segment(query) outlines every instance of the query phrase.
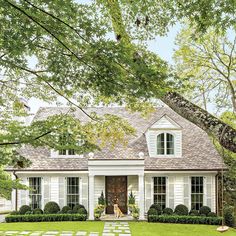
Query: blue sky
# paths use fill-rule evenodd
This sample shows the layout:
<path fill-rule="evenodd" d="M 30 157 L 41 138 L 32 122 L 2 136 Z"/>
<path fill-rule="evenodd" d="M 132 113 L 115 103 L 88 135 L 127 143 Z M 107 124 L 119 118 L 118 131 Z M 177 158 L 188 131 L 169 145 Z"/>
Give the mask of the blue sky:
<path fill-rule="evenodd" d="M 163 59 L 167 61 L 168 63 L 173 64 L 173 62 L 172 58 L 175 47 L 175 38 L 177 34 L 180 29 L 180 25 L 176 25 L 172 27 L 171 27 L 168 33 L 165 37 L 156 37 L 155 39 L 148 42 L 148 49 L 156 53 Z M 34 113 L 38 110 L 39 107 L 46 106 L 54 106 L 57 104 L 49 104 L 33 98 L 34 99 L 30 99 L 29 102 L 28 102 L 31 109 L 31 112 Z M 84 2 L 88 2 L 85 0 L 84 0 Z M 62 102 L 64 101 L 62 100 L 61 100 Z"/>

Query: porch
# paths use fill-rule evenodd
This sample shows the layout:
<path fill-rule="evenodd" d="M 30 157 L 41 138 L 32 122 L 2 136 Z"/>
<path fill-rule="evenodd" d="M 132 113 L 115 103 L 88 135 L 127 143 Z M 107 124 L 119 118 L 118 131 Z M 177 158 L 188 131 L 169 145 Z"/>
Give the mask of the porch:
<path fill-rule="evenodd" d="M 114 213 L 113 208 L 115 203 L 117 202 L 122 212 L 126 215 L 119 220 L 129 220 L 133 217 L 127 215 L 128 211 L 128 198 L 131 191 L 134 194 L 136 202 L 140 210 L 139 215 L 140 220 L 145 220 L 144 213 L 144 159 L 124 160 L 107 160 L 89 159 L 89 181 L 88 185 L 89 193 L 89 220 L 94 220 L 94 209 L 98 202 L 98 198 L 103 190 L 107 205 L 105 212 L 106 214 L 101 220 L 114 220 Z"/>

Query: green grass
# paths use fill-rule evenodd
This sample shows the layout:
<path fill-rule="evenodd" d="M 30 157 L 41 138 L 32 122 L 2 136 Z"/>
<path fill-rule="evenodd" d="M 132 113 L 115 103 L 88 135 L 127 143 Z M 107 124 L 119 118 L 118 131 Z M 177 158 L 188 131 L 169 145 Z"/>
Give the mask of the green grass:
<path fill-rule="evenodd" d="M 216 231 L 217 226 L 200 225 L 182 224 L 171 224 L 157 223 L 135 222 L 131 222 L 129 223 L 132 234 L 132 235 L 137 236 L 190 236 L 221 236 L 222 234 Z M 232 229 L 229 229 L 231 230 L 223 234 L 223 236 L 235 236 L 236 234 L 236 230 Z"/>
<path fill-rule="evenodd" d="M 77 231 L 98 232 L 102 233 L 104 225 L 104 222 L 88 222 L 90 221 L 84 222 L 85 221 L 81 222 L 43 222 L 37 223 L 39 222 L 21 223 L 1 223 L 0 226 L 0 230 L 3 231 L 12 231 L 16 230 L 21 231 L 27 230 L 32 231 L 50 231 L 48 230 L 55 231 Z"/>
<path fill-rule="evenodd" d="M 168 224 L 158 223 L 136 222 L 129 222 L 130 228 L 133 236 L 221 236 L 221 234 L 216 231 L 217 226 L 198 225 L 182 224 Z M 33 223 L 35 222 L 29 223 L 0 223 L 0 231 L 13 231 L 15 230 L 22 231 L 26 230 L 31 231 L 55 231 L 78 231 L 97 232 L 102 233 L 104 225 L 104 222 L 86 222 L 47 222 Z M 223 236 L 236 236 L 236 230 L 230 229 L 231 230 L 223 234 Z"/>

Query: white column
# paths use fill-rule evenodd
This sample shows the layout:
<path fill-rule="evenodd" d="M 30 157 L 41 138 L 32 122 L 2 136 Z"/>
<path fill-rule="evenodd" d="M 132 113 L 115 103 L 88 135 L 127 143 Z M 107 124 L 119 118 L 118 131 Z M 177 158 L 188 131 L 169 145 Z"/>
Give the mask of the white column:
<path fill-rule="evenodd" d="M 140 210 L 139 217 L 140 220 L 144 220 L 145 219 L 144 214 L 144 175 L 142 174 L 140 175 L 139 176 L 139 206 Z"/>
<path fill-rule="evenodd" d="M 94 220 L 94 175 L 89 175 L 89 220 Z"/>

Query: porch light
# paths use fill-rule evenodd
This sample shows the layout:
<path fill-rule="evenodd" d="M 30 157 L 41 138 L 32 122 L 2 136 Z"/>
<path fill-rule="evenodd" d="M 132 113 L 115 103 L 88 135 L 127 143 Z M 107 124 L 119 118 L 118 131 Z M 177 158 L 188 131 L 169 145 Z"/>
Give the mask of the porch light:
<path fill-rule="evenodd" d="M 89 158 L 93 158 L 94 157 L 94 153 L 92 152 L 91 152 L 88 154 Z"/>
<path fill-rule="evenodd" d="M 144 158 L 144 153 L 143 152 L 139 152 L 139 158 L 142 159 Z"/>

